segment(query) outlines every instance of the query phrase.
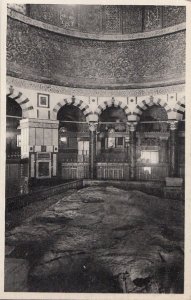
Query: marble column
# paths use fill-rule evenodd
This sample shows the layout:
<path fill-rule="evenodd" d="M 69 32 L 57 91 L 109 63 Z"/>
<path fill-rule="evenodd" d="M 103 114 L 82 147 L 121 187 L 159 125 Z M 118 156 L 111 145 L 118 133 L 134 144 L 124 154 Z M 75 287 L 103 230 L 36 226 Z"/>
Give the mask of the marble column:
<path fill-rule="evenodd" d="M 169 162 L 170 164 L 169 169 L 169 173 L 170 177 L 177 177 L 178 174 L 177 173 L 178 170 L 177 169 L 178 163 L 177 165 L 178 160 L 177 153 L 177 121 L 171 121 L 169 122 L 170 126 L 170 157 Z"/>
<path fill-rule="evenodd" d="M 130 162 L 129 170 L 130 180 L 136 180 L 136 124 L 138 123 L 133 122 L 132 123 L 128 123 L 129 127 L 129 144 Z"/>
<path fill-rule="evenodd" d="M 166 163 L 168 160 L 168 149 L 167 145 L 168 141 L 168 136 L 163 135 L 162 137 L 162 134 L 159 138 L 160 142 L 160 147 L 159 158 L 159 162 L 162 163 Z"/>
<path fill-rule="evenodd" d="M 90 179 L 95 179 L 96 177 L 96 138 L 97 122 L 89 122 L 90 139 L 89 144 L 89 173 Z"/>

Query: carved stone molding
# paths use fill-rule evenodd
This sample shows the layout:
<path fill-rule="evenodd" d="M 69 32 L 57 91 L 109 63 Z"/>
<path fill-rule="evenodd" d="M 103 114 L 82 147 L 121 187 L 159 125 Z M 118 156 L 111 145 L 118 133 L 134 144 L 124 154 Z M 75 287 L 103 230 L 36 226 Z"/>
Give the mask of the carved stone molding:
<path fill-rule="evenodd" d="M 185 84 L 174 85 L 164 86 L 153 88 L 131 89 L 110 90 L 100 89 L 73 88 L 61 86 L 46 84 L 31 81 L 20 79 L 15 77 L 7 76 L 7 84 L 25 89 L 35 90 L 47 92 L 60 94 L 80 96 L 84 96 L 105 97 L 138 97 L 143 96 L 165 94 L 177 92 L 185 92 Z"/>

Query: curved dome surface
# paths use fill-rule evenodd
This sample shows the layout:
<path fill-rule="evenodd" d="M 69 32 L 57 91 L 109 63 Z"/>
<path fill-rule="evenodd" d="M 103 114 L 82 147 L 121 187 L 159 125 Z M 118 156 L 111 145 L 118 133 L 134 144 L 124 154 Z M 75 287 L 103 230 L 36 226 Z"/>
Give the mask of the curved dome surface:
<path fill-rule="evenodd" d="M 34 19 L 57 26 L 70 31 L 82 33 L 95 33 L 104 36 L 104 35 L 129 34 L 145 32 L 173 26 L 185 22 L 185 7 L 181 6 L 143 6 L 121 5 L 68 5 L 50 4 L 46 5 L 40 4 L 34 4 L 30 5 L 12 5 L 13 8 L 20 12 L 29 16 Z"/>
<path fill-rule="evenodd" d="M 124 88 L 136 88 L 157 86 L 183 83 L 185 74 L 185 30 L 179 30 L 153 37 L 120 41 L 111 41 L 87 39 L 81 39 L 76 37 L 72 37 L 43 27 L 44 23 L 37 21 L 31 23 L 31 18 L 23 16 L 23 19 L 12 13 L 9 16 L 7 36 L 7 71 L 8 75 L 34 81 L 45 83 L 74 87 L 119 89 Z M 39 13 L 39 17 L 48 19 L 50 12 L 46 14 L 38 7 L 44 5 L 30 5 L 30 13 L 33 18 Z M 180 22 L 180 18 L 184 21 L 183 7 L 173 7 L 169 11 L 179 11 L 179 19 L 173 18 L 174 22 Z M 51 12 L 58 13 L 60 5 L 46 5 Z M 132 11 L 141 12 L 141 17 L 145 12 L 145 8 L 132 6 Z M 160 11 L 164 14 L 168 7 L 160 7 Z M 93 6 L 92 10 L 101 7 L 104 12 L 103 6 Z M 79 6 L 74 6 L 73 10 L 79 10 Z M 134 22 L 133 18 L 125 18 L 126 21 L 130 20 Z M 170 18 L 167 24 L 172 25 Z M 121 12 L 125 8 L 120 6 Z M 127 12 L 130 8 L 126 7 Z M 116 10 L 120 7 L 116 6 Z M 52 7 L 56 7 L 56 11 Z M 163 25 L 165 24 L 164 18 Z"/>

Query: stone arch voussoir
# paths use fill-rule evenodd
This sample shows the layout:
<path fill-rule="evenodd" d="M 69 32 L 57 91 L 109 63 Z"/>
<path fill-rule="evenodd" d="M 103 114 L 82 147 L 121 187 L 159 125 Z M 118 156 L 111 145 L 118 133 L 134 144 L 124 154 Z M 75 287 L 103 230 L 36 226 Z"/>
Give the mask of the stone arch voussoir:
<path fill-rule="evenodd" d="M 152 97 L 146 98 L 136 105 L 136 106 L 133 112 L 133 115 L 135 115 L 137 123 L 139 121 L 142 114 L 142 113 L 150 107 L 154 105 L 159 105 L 164 108 L 168 117 L 168 114 L 173 110 L 169 107 L 168 103 L 159 97 L 155 97 L 151 96 Z"/>
<path fill-rule="evenodd" d="M 7 86 L 7 90 L 6 95 L 17 102 L 20 106 L 22 110 L 23 117 L 28 118 L 34 118 L 35 116 L 34 108 L 32 104 L 31 103 L 30 99 L 19 90 L 19 88 L 14 87 L 11 85 L 9 86 Z"/>
<path fill-rule="evenodd" d="M 118 99 L 114 99 L 112 96 L 112 98 L 108 100 L 101 103 L 100 104 L 95 111 L 95 114 L 99 116 L 100 116 L 103 111 L 109 107 L 112 107 L 110 106 L 114 105 L 114 107 L 119 107 L 124 110 L 125 113 L 127 117 L 131 114 L 131 113 L 128 106 Z"/>
<path fill-rule="evenodd" d="M 92 110 L 91 112 L 89 105 L 87 104 L 82 100 L 73 96 L 71 98 L 71 96 L 69 97 L 65 97 L 57 103 L 54 107 L 52 111 L 52 119 L 57 119 L 57 114 L 61 107 L 66 106 L 64 105 L 70 104 L 75 106 L 79 108 L 83 113 L 86 117 L 90 114 L 92 114 Z"/>
<path fill-rule="evenodd" d="M 176 121 L 177 120 L 182 120 L 183 118 L 183 116 L 185 112 L 185 97 L 183 97 L 178 101 L 177 101 L 173 109 L 173 111 L 175 114 Z"/>

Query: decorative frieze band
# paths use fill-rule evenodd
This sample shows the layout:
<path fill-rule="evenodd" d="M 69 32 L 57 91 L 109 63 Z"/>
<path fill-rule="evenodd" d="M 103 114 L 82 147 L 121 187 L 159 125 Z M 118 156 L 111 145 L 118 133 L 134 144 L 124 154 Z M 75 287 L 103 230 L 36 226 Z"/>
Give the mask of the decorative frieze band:
<path fill-rule="evenodd" d="M 101 89 L 95 89 L 77 88 L 73 88 L 61 86 L 46 84 L 25 80 L 9 76 L 7 76 L 7 84 L 25 89 L 35 90 L 53 93 L 70 95 L 81 96 L 87 96 L 89 97 L 93 95 L 95 97 L 139 97 L 141 96 L 165 94 L 179 92 L 185 92 L 185 84 L 171 85 L 152 88 L 132 89 L 109 90 Z"/>

